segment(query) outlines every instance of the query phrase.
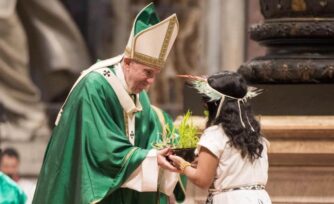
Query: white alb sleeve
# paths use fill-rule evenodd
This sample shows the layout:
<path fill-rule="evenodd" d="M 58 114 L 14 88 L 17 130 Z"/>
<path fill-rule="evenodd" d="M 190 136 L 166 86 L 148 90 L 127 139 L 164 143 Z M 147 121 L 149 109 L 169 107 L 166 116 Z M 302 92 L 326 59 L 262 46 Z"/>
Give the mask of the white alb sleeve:
<path fill-rule="evenodd" d="M 150 150 L 146 157 L 141 164 L 130 176 L 126 181 L 121 187 L 124 188 L 128 188 L 141 192 L 156 192 L 157 190 L 158 183 L 159 167 L 157 161 L 157 150 L 153 149 L 151 150 Z"/>
<path fill-rule="evenodd" d="M 159 177 L 159 191 L 169 196 L 172 194 L 175 187 L 179 179 L 179 174 L 177 173 L 162 169 L 161 169 Z"/>

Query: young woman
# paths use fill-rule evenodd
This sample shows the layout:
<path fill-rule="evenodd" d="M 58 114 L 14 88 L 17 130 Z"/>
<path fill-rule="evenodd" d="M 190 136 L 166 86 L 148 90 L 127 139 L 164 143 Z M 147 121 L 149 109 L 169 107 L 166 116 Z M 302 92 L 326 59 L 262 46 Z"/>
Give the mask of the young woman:
<path fill-rule="evenodd" d="M 180 157 L 173 155 L 169 156 L 175 166 L 179 169 L 181 173 L 185 174 L 191 182 L 202 188 L 209 188 L 209 196 L 206 203 L 243 204 L 270 204 L 271 201 L 265 189 L 268 176 L 268 160 L 267 151 L 270 144 L 265 138 L 261 136 L 259 123 L 255 119 L 251 111 L 247 99 L 256 96 L 259 92 L 255 89 L 247 86 L 246 82 L 242 76 L 236 73 L 230 72 L 222 72 L 211 76 L 207 79 L 193 78 L 193 86 L 201 92 L 208 109 L 209 115 L 206 129 L 201 137 L 196 150 L 198 154 L 198 163 L 196 168 L 191 167 L 190 163 L 186 162 Z"/>

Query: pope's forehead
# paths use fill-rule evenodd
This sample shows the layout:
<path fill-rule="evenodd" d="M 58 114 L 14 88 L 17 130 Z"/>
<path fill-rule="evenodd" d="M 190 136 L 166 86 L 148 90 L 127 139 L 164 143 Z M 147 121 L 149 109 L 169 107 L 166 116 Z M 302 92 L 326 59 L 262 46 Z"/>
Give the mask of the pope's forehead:
<path fill-rule="evenodd" d="M 137 69 L 138 67 L 142 69 L 151 71 L 159 73 L 157 72 L 160 72 L 160 69 L 156 67 L 149 66 L 135 61 L 134 62 Z"/>

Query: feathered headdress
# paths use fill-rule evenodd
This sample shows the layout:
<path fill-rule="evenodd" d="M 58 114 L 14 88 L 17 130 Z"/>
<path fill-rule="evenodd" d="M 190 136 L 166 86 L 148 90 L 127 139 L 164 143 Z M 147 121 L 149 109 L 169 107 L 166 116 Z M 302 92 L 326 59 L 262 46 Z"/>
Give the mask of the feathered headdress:
<path fill-rule="evenodd" d="M 188 80 L 188 81 L 192 86 L 194 88 L 201 94 L 206 96 L 210 98 L 210 101 L 220 100 L 219 99 L 224 96 L 235 99 L 239 100 L 240 99 L 245 102 L 249 99 L 253 98 L 262 93 L 262 89 L 259 89 L 255 87 L 249 86 L 248 87 L 246 95 L 242 98 L 237 98 L 227 95 L 221 93 L 210 86 L 207 80 L 207 77 L 203 76 L 204 77 L 189 75 L 177 75 L 177 77 L 184 78 Z"/>
<path fill-rule="evenodd" d="M 177 75 L 177 77 L 184 78 L 191 84 L 193 88 L 194 88 L 201 94 L 208 97 L 210 102 L 211 101 L 216 101 L 221 99 L 218 109 L 217 108 L 216 118 L 219 116 L 223 102 L 225 97 L 231 98 L 237 100 L 239 109 L 239 113 L 241 124 L 245 127 L 242 117 L 240 103 L 241 102 L 245 103 L 249 99 L 253 98 L 262 93 L 262 89 L 259 89 L 255 87 L 249 86 L 248 85 L 247 92 L 242 98 L 238 98 L 227 95 L 224 94 L 218 91 L 211 87 L 207 80 L 208 78 L 204 76 L 203 77 L 190 75 Z M 247 119 L 248 123 L 253 131 L 254 131 L 254 129 L 251 125 L 247 115 Z"/>
<path fill-rule="evenodd" d="M 194 88 L 201 94 L 208 97 L 210 101 L 214 101 L 218 100 L 225 95 L 223 95 L 223 94 L 214 89 L 208 84 L 207 79 L 206 77 L 202 77 L 189 75 L 177 75 L 177 77 L 186 78 L 193 88 Z"/>

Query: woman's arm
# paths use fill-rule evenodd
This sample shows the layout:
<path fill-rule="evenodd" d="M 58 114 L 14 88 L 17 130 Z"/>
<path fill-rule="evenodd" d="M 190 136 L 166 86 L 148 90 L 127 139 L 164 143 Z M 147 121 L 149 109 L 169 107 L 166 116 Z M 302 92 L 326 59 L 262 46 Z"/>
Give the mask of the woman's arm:
<path fill-rule="evenodd" d="M 194 168 L 190 166 L 185 167 L 184 171 L 182 173 L 187 176 L 189 180 L 199 187 L 202 188 L 209 188 L 211 185 L 213 181 L 219 161 L 217 157 L 213 154 L 206 148 L 205 147 L 201 147 L 198 158 L 198 163 L 197 168 Z M 176 167 L 180 167 L 182 162 L 183 164 L 187 161 L 185 161 L 180 157 L 174 155 L 170 155 L 169 157 L 173 162 L 173 163 Z"/>

